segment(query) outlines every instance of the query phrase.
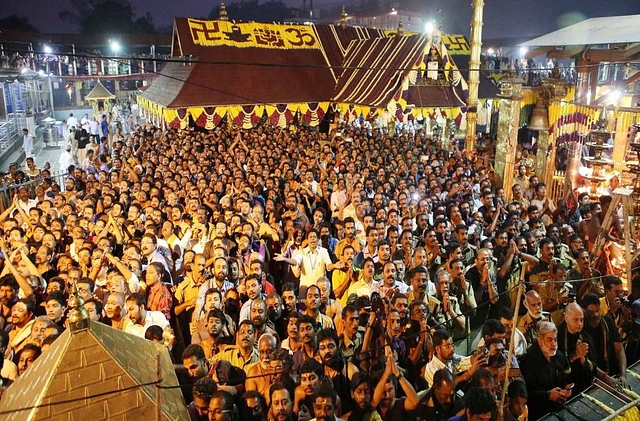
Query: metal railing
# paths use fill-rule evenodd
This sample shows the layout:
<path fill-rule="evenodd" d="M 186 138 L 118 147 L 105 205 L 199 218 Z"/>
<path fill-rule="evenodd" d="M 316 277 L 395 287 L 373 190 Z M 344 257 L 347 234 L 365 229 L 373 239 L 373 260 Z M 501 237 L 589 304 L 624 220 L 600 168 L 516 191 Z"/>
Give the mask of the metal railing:
<path fill-rule="evenodd" d="M 13 198 L 20 188 L 27 187 L 29 198 L 35 198 L 35 188 L 43 183 L 43 178 L 36 178 L 20 184 L 12 184 L 0 187 L 0 212 L 6 210 L 11 204 Z M 53 173 L 49 178 L 55 183 L 59 185 L 62 192 L 64 189 L 64 181 L 69 174 L 60 172 L 62 173 Z"/>
<path fill-rule="evenodd" d="M 0 122 L 0 156 L 2 151 L 12 146 L 20 137 L 22 128 L 26 127 L 26 116 L 22 113 L 11 113 L 7 115 L 7 122 Z"/>

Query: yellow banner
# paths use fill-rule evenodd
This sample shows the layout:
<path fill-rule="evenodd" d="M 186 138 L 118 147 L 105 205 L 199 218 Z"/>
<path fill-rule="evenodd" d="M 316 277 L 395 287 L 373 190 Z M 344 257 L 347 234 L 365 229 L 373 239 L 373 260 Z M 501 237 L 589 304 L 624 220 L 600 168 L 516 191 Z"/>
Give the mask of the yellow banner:
<path fill-rule="evenodd" d="M 446 48 L 449 54 L 458 55 L 470 55 L 470 47 L 468 41 L 464 35 L 456 34 L 448 34 L 450 35 L 440 34 L 440 41 Z M 397 30 L 383 30 L 384 35 L 389 38 L 397 35 Z M 405 36 L 420 35 L 419 33 L 406 31 L 404 33 Z"/>
<path fill-rule="evenodd" d="M 442 35 L 442 42 L 448 50 L 449 54 L 458 55 L 470 55 L 470 47 L 464 35 L 459 35 L 454 34 L 450 35 Z"/>
<path fill-rule="evenodd" d="M 304 25 L 283 25 L 254 22 L 242 23 L 236 23 L 228 21 L 212 20 L 201 20 L 188 18 L 188 23 L 193 41 L 196 45 L 207 46 L 219 46 L 224 45 L 238 47 L 247 47 L 277 49 L 319 49 L 320 45 L 315 34 L 312 26 Z"/>

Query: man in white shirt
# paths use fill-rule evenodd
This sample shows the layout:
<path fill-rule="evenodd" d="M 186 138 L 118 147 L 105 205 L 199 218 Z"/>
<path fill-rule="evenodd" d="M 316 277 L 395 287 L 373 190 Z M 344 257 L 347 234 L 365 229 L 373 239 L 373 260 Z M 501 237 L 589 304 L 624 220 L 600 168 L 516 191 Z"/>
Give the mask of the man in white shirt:
<path fill-rule="evenodd" d="M 378 292 L 382 297 L 386 297 L 390 299 L 397 293 L 406 294 L 409 290 L 409 286 L 403 282 L 399 282 L 396 278 L 397 272 L 396 267 L 394 262 L 390 261 L 383 266 L 383 278 L 380 282 L 375 282 L 371 288 L 371 292 Z"/>
<path fill-rule="evenodd" d="M 330 204 L 333 218 L 344 219 L 342 216 L 342 211 L 345 206 L 347 199 L 346 192 L 346 188 L 344 179 L 338 179 L 337 184 L 337 188 L 331 193 L 330 200 Z"/>
<path fill-rule="evenodd" d="M 38 203 L 38 200 L 29 198 L 29 194 L 27 189 L 25 186 L 21 186 L 18 191 L 18 193 L 15 197 L 16 203 L 25 213 L 29 213 L 29 210 L 36 207 Z"/>
<path fill-rule="evenodd" d="M 70 113 L 70 115 L 66 122 L 68 131 L 69 129 L 70 131 L 72 127 L 75 127 L 77 129 L 81 128 L 80 127 L 78 123 L 78 121 L 73 115 L 73 113 Z"/>
<path fill-rule="evenodd" d="M 98 144 L 100 139 L 100 124 L 97 119 L 94 115 L 89 124 L 89 128 L 88 132 L 89 132 L 92 139 L 95 144 Z"/>
<path fill-rule="evenodd" d="M 81 120 L 80 125 L 81 123 L 81 127 L 89 133 L 90 131 L 90 120 L 88 114 L 85 114 Z"/>
<path fill-rule="evenodd" d="M 318 279 L 325 276 L 328 270 L 340 269 L 344 266 L 344 262 L 332 263 L 327 250 L 319 246 L 319 235 L 317 230 L 313 229 L 307 233 L 308 246 L 302 249 L 296 251 L 292 257 L 296 264 L 300 269 L 300 294 L 306 294 L 306 288 L 315 284 Z"/>
<path fill-rule="evenodd" d="M 453 338 L 446 330 L 438 330 L 433 334 L 434 355 L 432 359 L 425 367 L 425 378 L 429 387 L 433 385 L 433 378 L 435 373 L 439 370 L 445 368 L 449 369 L 456 378 L 456 385 L 460 382 L 469 380 L 472 374 L 486 362 L 488 355 L 483 354 L 476 357 L 462 357 L 454 353 Z"/>
<path fill-rule="evenodd" d="M 34 140 L 33 136 L 30 135 L 28 129 L 24 128 L 23 131 L 23 143 L 22 150 L 25 154 L 26 159 L 27 158 L 36 156 L 35 155 L 35 149 Z"/>
<path fill-rule="evenodd" d="M 58 163 L 60 167 L 60 171 L 62 171 L 66 172 L 67 168 L 68 168 L 70 167 L 68 166 L 73 164 L 73 156 L 71 156 L 71 145 L 67 145 L 64 149 L 65 150 L 60 153 L 60 158 L 58 158 Z"/>
<path fill-rule="evenodd" d="M 144 338 L 146 330 L 151 326 L 156 325 L 163 329 L 163 330 L 170 329 L 169 322 L 163 313 L 158 311 L 148 311 L 146 308 L 146 299 L 141 293 L 134 293 L 127 297 L 125 304 L 127 311 L 127 317 L 124 322 L 123 330 L 128 333 Z"/>

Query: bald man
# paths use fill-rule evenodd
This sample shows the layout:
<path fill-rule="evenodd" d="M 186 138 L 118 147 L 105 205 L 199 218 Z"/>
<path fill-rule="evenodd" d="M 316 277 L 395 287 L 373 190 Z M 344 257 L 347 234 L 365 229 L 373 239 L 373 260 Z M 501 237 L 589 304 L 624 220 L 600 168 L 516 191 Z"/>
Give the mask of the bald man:
<path fill-rule="evenodd" d="M 572 380 L 575 384 L 573 391 L 574 395 L 583 391 L 591 385 L 594 376 L 611 385 L 615 386 L 617 382 L 609 376 L 603 371 L 597 368 L 597 359 L 595 353 L 595 349 L 591 336 L 583 330 L 584 326 L 584 310 L 576 303 L 569 303 L 565 309 L 564 322 L 558 326 L 558 349 L 564 353 L 567 357 L 571 366 L 571 372 Z"/>
<path fill-rule="evenodd" d="M 567 357 L 571 365 L 571 369 L 573 380 L 576 385 L 575 393 L 580 393 L 590 385 L 596 368 L 596 360 L 593 352 L 594 348 L 591 337 L 587 333 L 583 331 L 584 323 L 584 313 L 581 307 L 576 303 L 569 303 L 566 307 L 564 317 L 564 322 L 558 326 L 558 349 L 562 351 Z"/>
<path fill-rule="evenodd" d="M 543 312 L 543 306 L 541 296 L 534 290 L 530 290 L 525 294 L 524 305 L 527 310 L 527 314 L 518 320 L 518 328 L 525 336 L 527 343 L 534 343 L 536 340 L 537 324 L 543 321 L 551 321 L 549 313 Z"/>
<path fill-rule="evenodd" d="M 265 333 L 260 336 L 258 343 L 259 362 L 251 364 L 246 367 L 247 379 L 245 385 L 246 391 L 258 391 L 263 397 L 268 404 L 269 402 L 269 388 L 272 382 L 270 374 L 272 371 L 270 356 L 272 352 L 278 348 L 278 338 L 273 333 Z"/>

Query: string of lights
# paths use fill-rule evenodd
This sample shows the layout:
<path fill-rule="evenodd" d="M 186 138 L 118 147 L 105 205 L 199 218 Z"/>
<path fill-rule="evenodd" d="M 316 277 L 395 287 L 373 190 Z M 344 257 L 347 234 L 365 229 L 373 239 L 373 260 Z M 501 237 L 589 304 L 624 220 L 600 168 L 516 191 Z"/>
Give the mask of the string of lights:
<path fill-rule="evenodd" d="M 36 52 L 26 49 L 13 49 L 13 51 L 20 53 L 50 56 L 54 55 L 58 56 L 89 59 L 99 59 L 117 61 L 123 64 L 128 64 L 124 60 L 147 61 L 151 62 L 193 64 L 228 65 L 241 65 L 246 66 L 312 69 L 356 70 L 405 71 L 417 70 L 413 67 L 398 67 L 378 66 L 374 67 L 362 66 L 320 65 L 285 63 L 252 63 L 232 61 L 220 61 L 204 60 L 200 58 L 191 56 L 185 57 L 166 58 L 158 57 L 143 57 L 123 55 L 115 55 L 99 54 L 81 49 L 76 46 L 76 50 L 84 51 L 84 53 L 48 53 L 44 51 Z M 483 73 L 512 73 L 514 70 L 504 69 L 491 69 L 454 68 L 450 69 L 438 69 L 439 72 L 446 72 L 454 70 L 465 71 L 477 71 Z M 557 70 L 579 70 L 599 67 L 600 63 L 587 63 L 585 64 L 577 64 L 573 66 L 567 65 L 557 65 Z M 522 68 L 519 70 L 523 72 L 534 71 L 550 71 L 553 69 L 533 67 L 534 68 Z M 627 61 L 607 62 L 608 65 L 621 64 L 627 64 Z"/>

